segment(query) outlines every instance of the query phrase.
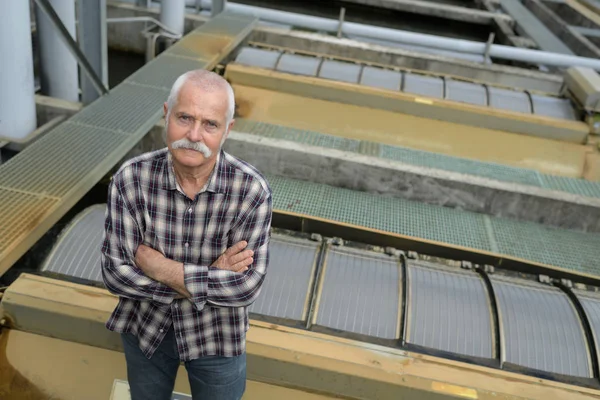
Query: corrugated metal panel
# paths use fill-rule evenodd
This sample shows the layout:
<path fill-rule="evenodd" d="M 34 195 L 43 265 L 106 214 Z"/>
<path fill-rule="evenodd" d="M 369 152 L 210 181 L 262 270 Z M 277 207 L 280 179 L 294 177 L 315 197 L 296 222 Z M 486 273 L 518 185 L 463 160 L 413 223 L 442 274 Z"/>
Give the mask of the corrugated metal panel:
<path fill-rule="evenodd" d="M 252 66 L 269 69 L 274 69 L 281 53 L 282 52 L 269 50 L 244 47 L 240 52 L 236 58 L 235 61 L 240 64 Z"/>
<path fill-rule="evenodd" d="M 164 54 L 161 59 L 160 63 L 151 62 L 145 65 L 130 76 L 124 80 L 130 83 L 150 86 L 169 91 L 177 78 L 181 75 L 191 70 L 197 69 L 199 60 L 180 57 L 168 54 Z M 169 73 L 165 74 L 165 64 L 169 64 Z"/>
<path fill-rule="evenodd" d="M 562 119 L 573 120 L 577 120 L 573 107 L 568 99 L 555 98 L 538 95 L 531 95 L 535 114 L 545 116 Z"/>
<path fill-rule="evenodd" d="M 404 92 L 437 98 L 444 98 L 444 82 L 442 78 L 422 75 L 418 75 L 409 73 L 405 73 Z"/>
<path fill-rule="evenodd" d="M 527 281 L 511 282 L 501 278 L 492 276 L 491 280 L 498 300 L 498 305 L 501 322 L 501 334 L 503 338 L 504 361 L 525 367 L 554 373 L 580 377 L 592 377 L 590 357 L 582 326 L 574 308 L 567 296 L 557 288 Z"/>
<path fill-rule="evenodd" d="M 494 358 L 495 339 L 493 336 L 491 310 L 488 294 L 483 281 L 477 273 L 458 270 L 443 269 L 425 261 L 407 260 L 407 280 L 409 287 L 408 297 L 407 334 L 406 342 L 444 351 L 483 358 Z"/>
<path fill-rule="evenodd" d="M 399 335 L 399 311 L 401 270 L 397 261 L 390 257 L 375 253 L 359 252 L 341 248 L 331 248 L 327 255 L 322 286 L 319 296 L 316 324 L 322 326 L 345 331 L 388 339 L 397 339 Z"/>
<path fill-rule="evenodd" d="M 273 235 L 270 244 L 270 260 L 267 275 L 260 294 L 255 302 L 249 307 L 249 311 L 258 314 L 296 320 L 305 320 L 310 292 L 318 255 L 320 243 L 277 235 Z"/>
<path fill-rule="evenodd" d="M 356 64 L 329 60 L 324 60 L 319 73 L 319 77 L 327 79 L 342 81 L 352 83 L 358 83 L 361 66 Z"/>
<path fill-rule="evenodd" d="M 293 54 L 285 54 L 281 56 L 277 69 L 278 71 L 301 75 L 316 76 L 321 59 L 313 57 Z"/>
<path fill-rule="evenodd" d="M 362 85 L 381 88 L 395 91 L 399 91 L 401 87 L 402 76 L 402 72 L 393 71 L 380 68 L 365 66 L 363 69 L 361 80 Z"/>
<path fill-rule="evenodd" d="M 42 266 L 42 271 L 47 271 L 87 280 L 103 283 L 101 273 L 101 248 L 104 231 L 104 226 L 106 205 L 95 205 L 84 210 L 65 228 Z"/>
<path fill-rule="evenodd" d="M 468 82 L 457 81 L 449 79 L 446 79 L 446 98 L 454 101 L 478 105 L 487 106 L 487 96 L 485 86 Z"/>
<path fill-rule="evenodd" d="M 524 92 L 498 88 L 494 87 L 488 87 L 490 106 L 496 108 L 512 111 L 520 112 L 528 114 L 531 114 L 531 104 L 528 95 Z"/>

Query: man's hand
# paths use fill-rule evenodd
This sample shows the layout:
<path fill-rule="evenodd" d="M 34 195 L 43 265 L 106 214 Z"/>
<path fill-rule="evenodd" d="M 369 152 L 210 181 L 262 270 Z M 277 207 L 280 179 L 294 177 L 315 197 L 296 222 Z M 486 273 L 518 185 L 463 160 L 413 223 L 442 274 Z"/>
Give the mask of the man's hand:
<path fill-rule="evenodd" d="M 251 250 L 244 250 L 247 245 L 247 241 L 241 241 L 228 248 L 211 266 L 221 269 L 236 272 L 243 272 L 248 270 L 248 266 L 252 264 L 254 252 Z"/>

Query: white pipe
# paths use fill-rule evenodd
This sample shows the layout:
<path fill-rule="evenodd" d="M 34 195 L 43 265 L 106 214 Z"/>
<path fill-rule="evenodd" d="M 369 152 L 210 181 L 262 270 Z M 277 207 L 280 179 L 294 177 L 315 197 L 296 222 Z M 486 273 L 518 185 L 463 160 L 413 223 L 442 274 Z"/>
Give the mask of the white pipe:
<path fill-rule="evenodd" d="M 457 39 L 446 38 L 437 36 L 379 27 L 348 22 L 344 22 L 342 26 L 342 33 L 351 36 L 360 36 L 439 49 L 482 55 L 485 53 L 486 43 Z M 495 58 L 561 67 L 580 66 L 600 70 L 600 59 L 581 57 L 501 45 L 490 45 L 489 55 Z M 339 21 L 330 19 L 274 10 L 232 3 L 227 1 L 226 10 L 237 13 L 251 15 L 268 21 L 286 24 L 318 31 L 338 32 Z M 210 9 L 212 5 L 212 0 L 201 0 L 202 9 Z"/>
<path fill-rule="evenodd" d="M 41 87 L 43 93 L 49 96 L 75 102 L 79 102 L 79 89 L 78 66 L 77 61 L 61 38 L 60 33 L 53 25 L 50 19 L 40 8 L 36 7 L 37 30 L 40 48 Z M 75 14 L 75 2 L 71 0 L 50 0 L 51 5 L 72 37 L 76 41 Z"/>
<path fill-rule="evenodd" d="M 2 3 L 2 9 L 0 13 L 0 70 L 0 137 L 9 139 L 22 139 L 32 132 L 37 128 L 36 111 L 34 92 L 34 83 L 33 60 L 30 24 L 30 16 L 29 1 L 7 1 Z"/>
<path fill-rule="evenodd" d="M 160 21 L 170 29 L 174 33 L 182 35 L 184 33 L 185 15 L 186 0 L 170 0 L 161 2 L 160 17 Z"/>

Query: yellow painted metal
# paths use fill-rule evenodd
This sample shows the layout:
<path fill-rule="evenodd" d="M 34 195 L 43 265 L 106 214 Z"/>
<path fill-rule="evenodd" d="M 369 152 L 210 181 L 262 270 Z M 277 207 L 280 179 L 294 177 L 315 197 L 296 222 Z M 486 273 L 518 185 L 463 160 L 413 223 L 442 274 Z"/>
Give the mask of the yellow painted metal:
<path fill-rule="evenodd" d="M 474 127 L 483 127 L 491 129 L 575 143 L 584 143 L 590 128 L 583 121 L 573 121 L 510 111 L 440 99 L 424 97 L 402 92 L 319 78 L 308 77 L 273 71 L 265 69 L 230 63 L 227 67 L 225 76 L 234 84 L 250 86 L 313 98 L 396 112 Z"/>
<path fill-rule="evenodd" d="M 0 335 L 0 398 L 4 400 L 46 400 L 50 399 L 73 400 L 109 400 L 114 380 L 126 380 L 126 365 L 123 353 L 15 330 L 6 329 Z M 244 400 L 284 399 L 289 400 L 326 400 L 332 397 L 249 380 Z M 185 367 L 180 367 L 175 385 L 175 392 L 190 394 L 190 390 Z"/>
<path fill-rule="evenodd" d="M 248 338 L 248 376 L 251 380 L 333 396 L 386 399 L 409 398 L 432 399 L 461 398 L 492 399 L 538 399 L 567 398 L 573 400 L 600 398 L 598 391 L 484 367 L 407 352 L 400 350 L 252 320 Z M 11 330 L 4 330 L 0 343 L 0 371 L 11 379 L 0 379 L 0 391 L 17 379 L 31 383 L 36 389 L 49 389 L 64 396 L 59 398 L 71 398 L 69 393 L 87 387 L 93 389 L 102 384 L 109 391 L 113 379 L 123 379 L 124 369 L 123 357 L 119 351 L 100 350 L 113 348 L 113 342 L 97 341 L 103 335 L 88 337 L 89 331 L 104 331 L 103 322 L 109 316 L 108 305 L 116 303 L 116 298 L 107 292 L 75 284 L 24 274 L 7 290 L 1 304 Z M 66 331 L 59 326 L 67 319 L 52 319 L 51 315 L 68 317 L 71 339 L 63 341 Z M 176 390 L 185 392 L 185 384 L 181 375 Z M 67 371 L 51 367 L 59 358 Z M 22 333 L 36 331 L 40 336 Z M 87 376 L 80 381 L 74 377 Z M 49 318 L 38 318 L 47 313 Z"/>
<path fill-rule="evenodd" d="M 238 115 L 248 119 L 313 131 L 360 140 L 364 140 L 478 160 L 537 170 L 544 173 L 572 177 L 582 177 L 587 150 L 585 146 L 561 142 L 489 129 L 447 122 L 373 108 L 317 99 L 271 90 L 239 85 L 234 83 Z"/>

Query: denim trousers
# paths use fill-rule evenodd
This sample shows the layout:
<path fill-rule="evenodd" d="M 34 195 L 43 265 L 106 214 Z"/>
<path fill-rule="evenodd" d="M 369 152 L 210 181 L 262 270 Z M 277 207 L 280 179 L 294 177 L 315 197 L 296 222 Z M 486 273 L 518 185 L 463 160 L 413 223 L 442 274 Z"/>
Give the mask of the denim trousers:
<path fill-rule="evenodd" d="M 131 400 L 166 400 L 171 398 L 180 361 L 178 354 L 174 331 L 171 327 L 159 347 L 149 360 L 139 348 L 138 341 L 134 335 L 127 333 L 121 335 L 127 364 L 127 373 L 131 396 Z M 229 357 L 209 356 L 185 362 L 192 394 L 194 400 L 240 400 L 246 388 L 246 353 L 236 357 Z"/>

